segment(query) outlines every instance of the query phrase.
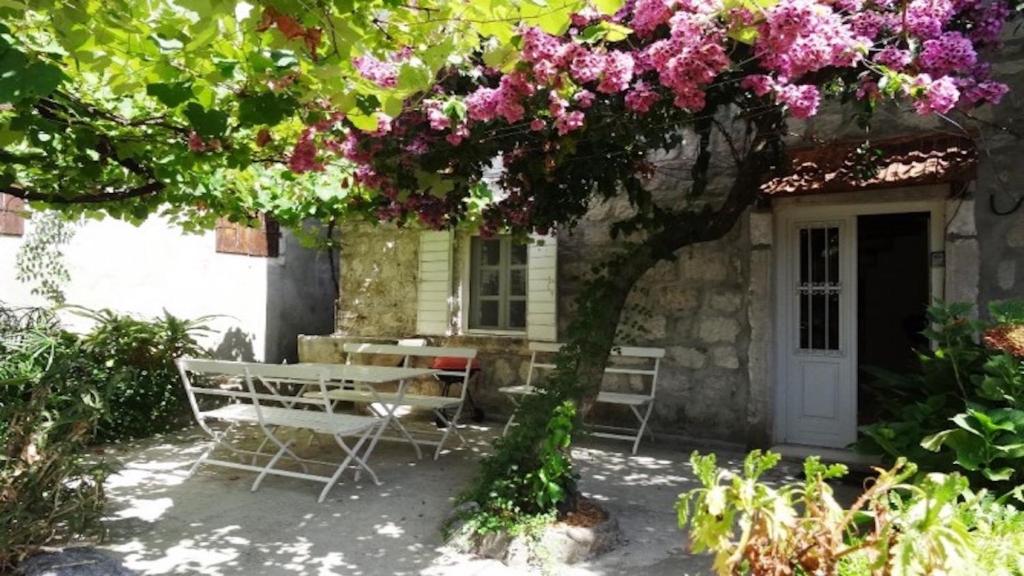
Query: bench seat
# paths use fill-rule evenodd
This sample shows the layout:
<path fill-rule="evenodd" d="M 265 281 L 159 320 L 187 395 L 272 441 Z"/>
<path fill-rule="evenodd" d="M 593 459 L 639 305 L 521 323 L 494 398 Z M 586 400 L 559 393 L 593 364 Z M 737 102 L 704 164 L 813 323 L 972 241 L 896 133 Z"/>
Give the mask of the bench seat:
<path fill-rule="evenodd" d="M 335 389 L 327 392 L 328 400 L 338 401 L 362 402 L 366 403 L 379 402 L 387 404 L 397 403 L 402 406 L 409 406 L 430 409 L 441 409 L 457 407 L 461 404 L 462 399 L 458 397 L 445 397 L 428 395 L 406 394 L 399 399 L 399 395 L 394 393 L 379 393 L 375 394 L 362 390 Z M 308 392 L 303 397 L 312 398 L 320 398 L 324 397 L 318 392 Z"/>
<path fill-rule="evenodd" d="M 596 402 L 603 403 L 636 406 L 641 406 L 654 400 L 650 395 L 600 391 Z M 499 388 L 500 392 L 506 394 L 526 395 L 535 393 L 533 386 L 522 385 Z"/>
<path fill-rule="evenodd" d="M 261 406 L 260 409 L 265 425 L 310 429 L 321 433 L 343 435 L 356 435 L 379 423 L 375 417 L 344 414 L 334 414 L 321 411 Z M 202 412 L 203 417 L 233 422 L 245 422 L 258 423 L 259 419 L 254 404 L 233 403 L 213 410 Z"/>

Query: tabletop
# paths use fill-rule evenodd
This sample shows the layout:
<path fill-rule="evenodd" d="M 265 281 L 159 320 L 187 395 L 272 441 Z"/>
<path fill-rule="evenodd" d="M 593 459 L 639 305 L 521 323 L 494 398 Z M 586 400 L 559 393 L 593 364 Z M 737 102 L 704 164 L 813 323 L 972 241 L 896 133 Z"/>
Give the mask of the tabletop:
<path fill-rule="evenodd" d="M 366 383 L 382 383 L 439 374 L 441 370 L 426 368 L 418 368 L 396 367 L 368 365 L 332 364 L 326 363 L 300 363 L 296 366 L 326 368 L 331 380 L 345 380 Z"/>

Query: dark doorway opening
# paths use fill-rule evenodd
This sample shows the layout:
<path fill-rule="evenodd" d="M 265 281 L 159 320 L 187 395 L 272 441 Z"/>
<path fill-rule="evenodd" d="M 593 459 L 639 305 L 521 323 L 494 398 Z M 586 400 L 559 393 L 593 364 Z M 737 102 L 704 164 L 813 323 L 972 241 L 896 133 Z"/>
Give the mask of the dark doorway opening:
<path fill-rule="evenodd" d="M 884 393 L 873 371 L 877 369 L 900 373 L 912 369 L 916 363 L 915 350 L 927 346 L 929 342 L 920 333 L 926 326 L 926 309 L 929 303 L 930 286 L 929 269 L 929 213 L 905 213 L 862 216 L 858 217 L 858 323 L 858 424 L 863 425 L 876 421 L 880 415 L 879 397 Z"/>

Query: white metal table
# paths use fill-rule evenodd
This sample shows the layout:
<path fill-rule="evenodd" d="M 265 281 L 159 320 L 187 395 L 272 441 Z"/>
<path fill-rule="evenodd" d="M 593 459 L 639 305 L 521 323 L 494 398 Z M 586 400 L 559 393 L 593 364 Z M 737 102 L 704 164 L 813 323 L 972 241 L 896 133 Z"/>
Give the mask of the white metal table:
<path fill-rule="evenodd" d="M 300 363 L 299 366 L 313 367 L 324 371 L 326 378 L 336 386 L 343 386 L 347 383 L 354 382 L 370 385 L 371 394 L 365 397 L 365 402 L 381 408 L 369 411 L 383 420 L 362 458 L 367 460 L 386 429 L 393 425 L 405 439 L 412 444 L 417 454 L 421 454 L 419 444 L 397 420 L 395 412 L 401 405 L 410 381 L 417 378 L 439 374 L 442 370 L 436 369 L 366 365 L 311 363 Z M 386 399 L 381 397 L 376 387 L 393 382 L 397 383 L 396 392 L 388 393 Z"/>

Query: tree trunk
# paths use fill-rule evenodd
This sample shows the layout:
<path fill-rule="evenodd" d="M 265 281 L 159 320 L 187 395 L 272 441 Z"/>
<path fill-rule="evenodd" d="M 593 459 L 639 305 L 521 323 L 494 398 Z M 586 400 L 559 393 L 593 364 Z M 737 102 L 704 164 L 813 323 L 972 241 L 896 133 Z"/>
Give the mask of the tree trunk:
<path fill-rule="evenodd" d="M 575 373 L 582 393 L 578 398 L 578 419 L 585 417 L 595 403 L 625 303 L 635 285 L 645 273 L 662 260 L 672 259 L 677 251 L 686 246 L 720 239 L 731 230 L 755 199 L 762 179 L 770 170 L 779 152 L 779 126 L 782 118 L 769 112 L 757 122 L 759 129 L 755 142 L 737 168 L 736 177 L 723 203 L 718 208 L 676 213 L 678 220 L 652 233 L 609 262 L 607 274 L 592 282 L 592 291 L 580 297 L 591 301 L 579 303 L 577 314 L 590 315 L 586 318 L 574 319 L 570 328 L 570 343 L 578 346 L 579 356 Z"/>

